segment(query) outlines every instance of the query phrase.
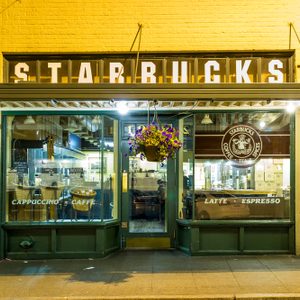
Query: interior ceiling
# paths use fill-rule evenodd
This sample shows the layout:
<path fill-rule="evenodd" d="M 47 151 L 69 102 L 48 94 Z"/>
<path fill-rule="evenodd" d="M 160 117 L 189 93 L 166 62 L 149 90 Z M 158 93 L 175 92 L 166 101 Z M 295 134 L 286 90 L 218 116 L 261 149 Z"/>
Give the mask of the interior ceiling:
<path fill-rule="evenodd" d="M 216 101 L 210 100 L 188 101 L 157 100 L 155 105 L 158 110 L 189 110 L 218 109 L 236 109 L 259 108 L 263 109 L 280 108 L 284 108 L 288 105 L 289 101 L 276 100 L 272 101 L 263 100 L 255 101 L 240 100 L 232 101 Z M 56 108 L 63 109 L 88 109 L 111 110 L 118 110 L 118 101 L 106 100 L 99 101 L 91 100 L 72 101 L 70 100 L 60 100 L 52 99 L 54 100 L 40 101 L 0 101 L 0 108 L 13 109 L 34 109 L 43 108 L 52 109 Z M 153 108 L 154 102 L 153 100 L 131 100 L 127 102 L 128 108 L 134 110 L 147 110 L 149 106 Z"/>

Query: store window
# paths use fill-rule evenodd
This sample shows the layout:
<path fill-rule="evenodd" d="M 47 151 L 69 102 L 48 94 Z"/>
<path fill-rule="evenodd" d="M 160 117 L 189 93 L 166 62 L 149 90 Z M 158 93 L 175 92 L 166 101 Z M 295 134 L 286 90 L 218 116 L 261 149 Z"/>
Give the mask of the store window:
<path fill-rule="evenodd" d="M 181 180 L 179 180 L 179 189 L 178 218 L 182 219 L 191 219 L 193 211 L 194 187 L 194 123 L 194 116 L 190 116 L 179 120 L 179 125 L 180 139 L 183 143 L 182 149 L 179 153 L 179 165 L 183 167 L 181 171 L 182 173 Z"/>
<path fill-rule="evenodd" d="M 237 112 L 233 113 L 203 113 L 195 115 L 194 156 L 194 165 L 193 176 L 188 177 L 193 183 L 193 194 L 190 190 L 190 185 L 184 189 L 183 200 L 188 204 L 189 198 L 194 200 L 193 211 L 189 213 L 185 217 L 201 220 L 248 219 L 289 219 L 290 203 L 290 114 L 283 112 Z M 183 164 L 183 177 L 187 170 L 187 164 Z"/>
<path fill-rule="evenodd" d="M 118 125 L 116 121 L 105 116 L 91 115 L 28 115 L 24 116 L 8 116 L 6 136 L 7 145 L 6 154 L 7 180 L 6 185 L 7 221 L 32 222 L 82 221 L 84 222 L 116 219 L 118 210 L 117 203 L 117 174 L 116 170 L 118 157 L 117 132 Z"/>

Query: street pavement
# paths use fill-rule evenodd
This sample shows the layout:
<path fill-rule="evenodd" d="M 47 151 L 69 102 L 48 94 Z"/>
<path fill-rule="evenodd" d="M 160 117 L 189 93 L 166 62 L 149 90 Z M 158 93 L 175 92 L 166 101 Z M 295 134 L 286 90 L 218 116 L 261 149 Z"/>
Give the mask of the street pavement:
<path fill-rule="evenodd" d="M 181 252 L 174 250 L 159 251 L 155 250 L 124 250 L 102 259 L 50 260 L 0 260 L 0 300 L 46 300 L 50 299 L 61 300 L 110 300 L 114 299 L 139 300 L 153 299 L 151 300 L 222 299 L 226 300 L 241 299 L 245 300 L 256 299 L 300 299 L 300 257 L 289 255 L 229 256 L 189 256 Z"/>

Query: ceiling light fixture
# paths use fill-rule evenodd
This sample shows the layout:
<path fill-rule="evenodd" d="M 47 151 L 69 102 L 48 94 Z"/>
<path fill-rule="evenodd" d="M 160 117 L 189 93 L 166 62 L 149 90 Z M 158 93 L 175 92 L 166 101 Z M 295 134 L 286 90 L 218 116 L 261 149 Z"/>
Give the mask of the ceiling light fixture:
<path fill-rule="evenodd" d="M 32 116 L 30 114 L 29 117 L 28 115 L 24 121 L 24 125 L 32 125 L 36 123 Z"/>
<path fill-rule="evenodd" d="M 75 120 L 73 118 L 70 122 L 70 119 L 68 123 L 69 123 L 66 129 L 72 132 L 78 129 L 78 126 Z"/>
<path fill-rule="evenodd" d="M 201 122 L 202 125 L 208 125 L 213 124 L 213 122 L 210 117 L 209 114 L 205 114 L 204 117 Z"/>
<path fill-rule="evenodd" d="M 101 124 L 101 117 L 98 115 L 96 115 L 92 120 L 92 124 L 94 125 L 98 125 Z"/>

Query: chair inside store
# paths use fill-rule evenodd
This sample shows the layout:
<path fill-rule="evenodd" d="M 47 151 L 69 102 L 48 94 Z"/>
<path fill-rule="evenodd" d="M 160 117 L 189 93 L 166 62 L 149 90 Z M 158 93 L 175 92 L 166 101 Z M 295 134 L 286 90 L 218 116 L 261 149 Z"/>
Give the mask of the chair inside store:
<path fill-rule="evenodd" d="M 75 188 L 70 191 L 70 193 L 72 197 L 72 204 L 74 211 L 74 216 L 76 220 L 83 218 L 85 219 L 88 218 L 89 220 L 93 217 L 91 213 L 92 208 L 94 204 L 96 193 L 96 191 L 92 189 L 84 188 Z"/>
<path fill-rule="evenodd" d="M 24 203 L 25 204 L 20 204 L 16 213 L 16 220 L 19 221 L 29 221 L 33 219 L 33 206 L 30 204 L 26 204 L 25 202 L 28 200 L 32 199 L 32 190 L 28 188 L 24 188 L 23 186 L 17 186 L 15 189 L 15 196 L 16 200 L 24 201 Z"/>
<path fill-rule="evenodd" d="M 51 201 L 55 200 L 59 201 L 61 195 L 64 189 L 64 187 L 62 186 L 53 185 L 51 186 L 42 186 L 41 189 L 41 195 L 43 200 L 47 200 Z M 54 204 L 56 203 L 51 203 L 47 205 L 47 219 L 50 220 L 55 220 L 58 218 L 57 213 L 57 205 Z"/>

